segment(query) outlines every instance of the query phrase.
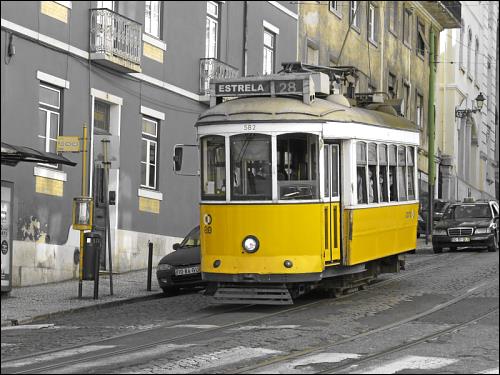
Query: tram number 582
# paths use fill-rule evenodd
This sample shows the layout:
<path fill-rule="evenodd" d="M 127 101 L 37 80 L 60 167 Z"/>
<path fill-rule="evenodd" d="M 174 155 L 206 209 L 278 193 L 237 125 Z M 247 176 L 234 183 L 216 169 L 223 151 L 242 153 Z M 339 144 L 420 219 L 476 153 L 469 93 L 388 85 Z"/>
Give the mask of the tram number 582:
<path fill-rule="evenodd" d="M 207 234 L 211 234 L 212 232 L 212 227 L 210 226 L 205 225 L 204 228 L 204 233 Z"/>

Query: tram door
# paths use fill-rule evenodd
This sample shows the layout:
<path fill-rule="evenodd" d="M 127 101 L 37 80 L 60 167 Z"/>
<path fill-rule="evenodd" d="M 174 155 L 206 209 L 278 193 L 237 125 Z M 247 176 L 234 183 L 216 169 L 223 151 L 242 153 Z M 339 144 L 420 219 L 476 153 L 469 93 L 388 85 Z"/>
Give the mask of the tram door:
<path fill-rule="evenodd" d="M 325 193 L 324 204 L 325 236 L 325 264 L 336 264 L 340 261 L 341 255 L 341 239 L 340 222 L 342 216 L 340 210 L 340 144 L 325 144 L 324 153 L 324 189 Z"/>

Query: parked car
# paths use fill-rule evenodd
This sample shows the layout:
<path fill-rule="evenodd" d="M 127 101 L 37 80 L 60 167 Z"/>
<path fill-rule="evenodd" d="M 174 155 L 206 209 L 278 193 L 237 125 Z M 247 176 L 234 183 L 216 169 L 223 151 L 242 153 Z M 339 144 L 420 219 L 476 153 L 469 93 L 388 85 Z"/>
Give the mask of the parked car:
<path fill-rule="evenodd" d="M 205 282 L 202 281 L 200 267 L 201 260 L 200 247 L 200 240 L 199 225 L 189 232 L 180 244 L 178 243 L 173 245 L 173 252 L 163 257 L 160 261 L 157 268 L 157 275 L 158 283 L 165 295 L 171 295 L 177 293 L 180 288 L 190 288 L 200 286 L 204 286 Z"/>
<path fill-rule="evenodd" d="M 434 227 L 432 239 L 433 248 L 435 253 L 441 253 L 443 248 L 447 247 L 452 251 L 460 247 L 486 248 L 491 252 L 497 251 L 499 247 L 499 204 L 495 201 L 481 201 L 473 202 L 468 201 L 449 205 L 444 214 L 442 219 Z"/>

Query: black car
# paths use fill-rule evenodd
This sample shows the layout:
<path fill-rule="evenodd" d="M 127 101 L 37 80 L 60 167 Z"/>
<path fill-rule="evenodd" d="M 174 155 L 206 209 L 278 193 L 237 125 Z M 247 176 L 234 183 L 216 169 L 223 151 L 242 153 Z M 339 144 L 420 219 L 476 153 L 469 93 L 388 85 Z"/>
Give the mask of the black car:
<path fill-rule="evenodd" d="M 204 286 L 205 282 L 202 281 L 200 267 L 201 260 L 200 249 L 200 239 L 199 226 L 197 226 L 187 235 L 181 243 L 177 243 L 173 245 L 173 252 L 163 257 L 160 261 L 157 268 L 157 274 L 158 284 L 166 295 L 171 295 L 177 293 L 180 288 Z"/>
<path fill-rule="evenodd" d="M 433 249 L 435 253 L 441 253 L 442 249 L 446 247 L 453 251 L 459 247 L 486 248 L 491 252 L 497 251 L 499 247 L 499 208 L 498 203 L 494 201 L 484 202 L 469 202 L 457 203 L 449 205 L 442 218 L 434 227 L 432 239 Z"/>

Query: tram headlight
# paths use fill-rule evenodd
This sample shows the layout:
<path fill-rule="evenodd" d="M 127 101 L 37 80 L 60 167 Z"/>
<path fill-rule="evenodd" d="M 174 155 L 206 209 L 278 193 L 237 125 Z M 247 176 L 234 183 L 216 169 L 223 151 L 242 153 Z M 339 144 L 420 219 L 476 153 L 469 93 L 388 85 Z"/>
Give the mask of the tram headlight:
<path fill-rule="evenodd" d="M 252 253 L 256 252 L 259 248 L 259 241 L 256 236 L 250 235 L 245 237 L 242 243 L 243 248 L 246 252 L 251 253 Z"/>

